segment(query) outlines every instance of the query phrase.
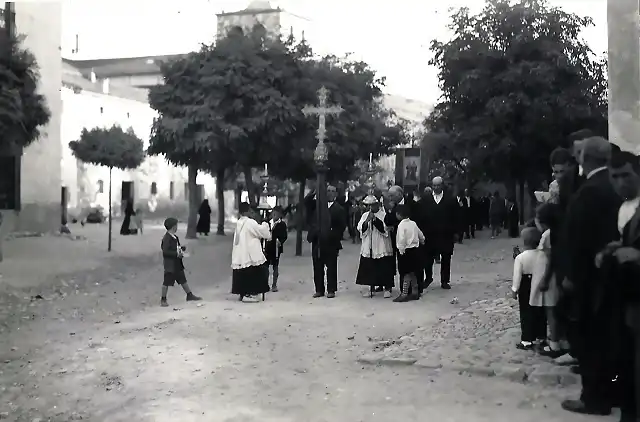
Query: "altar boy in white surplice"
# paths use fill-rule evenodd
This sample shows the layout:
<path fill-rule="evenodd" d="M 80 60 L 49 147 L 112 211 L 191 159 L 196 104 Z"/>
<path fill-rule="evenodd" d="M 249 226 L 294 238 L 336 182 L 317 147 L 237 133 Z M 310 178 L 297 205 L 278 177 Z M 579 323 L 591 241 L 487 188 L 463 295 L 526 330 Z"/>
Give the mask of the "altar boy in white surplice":
<path fill-rule="evenodd" d="M 252 209 L 248 203 L 242 202 L 239 207 L 241 216 L 236 225 L 232 253 L 232 294 L 239 295 L 239 300 L 247 302 L 257 302 L 256 296 L 261 294 L 264 301 L 264 294 L 270 290 L 268 280 L 269 276 L 267 262 L 262 246 L 262 240 L 271 239 L 271 232 L 268 222 L 259 222 L 260 217 L 256 211 Z"/>
<path fill-rule="evenodd" d="M 391 237 L 391 229 L 384 222 L 386 213 L 376 196 L 370 195 L 364 199 L 363 204 L 369 209 L 362 216 L 357 225 L 357 229 L 362 239 L 360 261 L 356 280 L 356 284 L 369 287 L 362 296 L 373 297 L 376 286 L 384 289 L 384 298 L 390 298 L 396 272 L 394 255 Z"/>

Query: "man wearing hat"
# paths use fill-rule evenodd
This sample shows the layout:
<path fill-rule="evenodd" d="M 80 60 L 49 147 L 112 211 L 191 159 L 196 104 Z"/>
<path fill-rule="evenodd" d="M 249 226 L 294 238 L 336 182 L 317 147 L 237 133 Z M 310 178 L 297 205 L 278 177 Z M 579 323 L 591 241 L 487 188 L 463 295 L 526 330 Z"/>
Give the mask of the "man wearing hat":
<path fill-rule="evenodd" d="M 570 317 L 574 339 L 571 343 L 572 353 L 578 360 L 582 383 L 582 392 L 579 400 L 566 400 L 561 404 L 564 409 L 575 413 L 605 415 L 610 413 L 613 405 L 612 380 L 616 375 L 611 363 L 605 358 L 609 344 L 607 337 L 611 321 L 602 310 L 602 291 L 601 286 L 605 286 L 601 271 L 595 265 L 596 255 L 611 242 L 619 238 L 618 225 L 618 211 L 622 201 L 612 186 L 607 166 L 610 162 L 612 150 L 611 145 L 606 139 L 599 137 L 589 137 L 580 144 L 580 163 L 585 180 L 570 201 L 562 230 L 563 246 L 565 250 L 563 266 L 566 279 L 563 283 L 570 308 Z"/>
<path fill-rule="evenodd" d="M 368 209 L 362 216 L 356 226 L 362 240 L 359 266 L 356 280 L 356 284 L 369 287 L 362 296 L 373 297 L 376 287 L 382 288 L 385 298 L 390 298 L 396 272 L 394 252 L 391 237 L 392 229 L 384 223 L 386 214 L 377 198 L 373 195 L 368 195 L 362 202 Z"/>

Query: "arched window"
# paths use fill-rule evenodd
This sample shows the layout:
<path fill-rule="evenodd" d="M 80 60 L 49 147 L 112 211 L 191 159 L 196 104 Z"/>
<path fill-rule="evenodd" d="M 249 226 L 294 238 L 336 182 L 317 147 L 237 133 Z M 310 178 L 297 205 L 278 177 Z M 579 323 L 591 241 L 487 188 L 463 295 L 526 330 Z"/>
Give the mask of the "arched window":
<path fill-rule="evenodd" d="M 169 194 L 170 200 L 174 200 L 175 198 L 175 184 L 172 180 L 170 183 L 169 190 Z"/>
<path fill-rule="evenodd" d="M 104 193 L 104 184 L 103 180 L 98 180 L 97 185 L 98 189 L 98 193 Z"/>
<path fill-rule="evenodd" d="M 100 113 L 103 114 L 104 112 L 104 108 L 102 107 L 100 107 Z"/>
<path fill-rule="evenodd" d="M 158 191 L 157 190 L 157 184 L 156 182 L 152 182 L 150 192 L 151 190 L 151 195 L 157 195 Z"/>

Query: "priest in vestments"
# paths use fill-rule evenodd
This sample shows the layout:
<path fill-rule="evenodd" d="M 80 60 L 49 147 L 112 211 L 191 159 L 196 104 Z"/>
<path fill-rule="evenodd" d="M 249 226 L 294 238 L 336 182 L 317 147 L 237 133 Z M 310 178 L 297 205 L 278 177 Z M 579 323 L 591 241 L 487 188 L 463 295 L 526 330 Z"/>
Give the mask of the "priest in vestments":
<path fill-rule="evenodd" d="M 356 280 L 356 284 L 370 288 L 363 292 L 363 296 L 373 297 L 376 287 L 381 287 L 384 291 L 384 298 L 390 298 L 396 272 L 394 252 L 391 237 L 392 228 L 385 224 L 385 218 L 386 214 L 377 198 L 369 194 L 362 203 L 369 208 L 362 216 L 357 224 L 357 229 L 362 239 L 359 265 Z"/>

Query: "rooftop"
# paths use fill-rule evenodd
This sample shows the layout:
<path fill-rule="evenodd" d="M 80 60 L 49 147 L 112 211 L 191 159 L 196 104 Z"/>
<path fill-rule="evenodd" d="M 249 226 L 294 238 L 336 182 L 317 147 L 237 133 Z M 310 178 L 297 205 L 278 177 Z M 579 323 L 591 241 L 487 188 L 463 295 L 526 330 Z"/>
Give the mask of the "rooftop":
<path fill-rule="evenodd" d="M 185 54 L 176 54 L 174 55 L 146 56 L 140 57 L 99 59 L 89 60 L 76 60 L 63 58 L 63 62 L 68 64 L 79 70 L 86 78 L 91 71 L 95 72 L 96 77 L 100 79 L 121 76 L 150 75 L 160 73 L 160 63 L 185 56 Z"/>

